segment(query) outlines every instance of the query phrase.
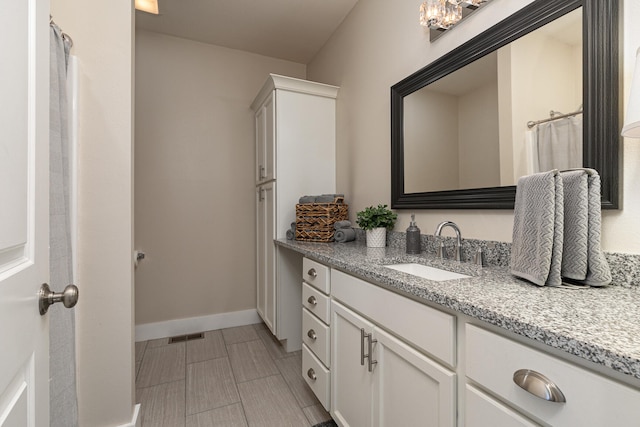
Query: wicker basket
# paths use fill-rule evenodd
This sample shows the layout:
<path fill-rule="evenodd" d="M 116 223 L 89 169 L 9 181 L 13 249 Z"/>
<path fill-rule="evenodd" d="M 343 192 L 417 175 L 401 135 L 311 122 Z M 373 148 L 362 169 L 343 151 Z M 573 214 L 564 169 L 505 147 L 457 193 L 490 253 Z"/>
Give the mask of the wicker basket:
<path fill-rule="evenodd" d="M 335 232 L 334 225 L 336 221 L 348 220 L 348 205 L 344 203 L 344 198 L 340 197 L 335 199 L 333 203 L 322 203 L 296 204 L 296 240 L 322 242 L 328 242 L 333 241 Z"/>

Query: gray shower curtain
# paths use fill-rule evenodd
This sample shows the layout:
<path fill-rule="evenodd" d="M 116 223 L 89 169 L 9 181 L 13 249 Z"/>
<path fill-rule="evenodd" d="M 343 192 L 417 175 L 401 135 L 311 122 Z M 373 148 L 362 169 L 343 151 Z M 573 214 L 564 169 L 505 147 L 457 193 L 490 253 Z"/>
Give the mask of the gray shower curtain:
<path fill-rule="evenodd" d="M 50 35 L 50 195 L 50 283 L 52 290 L 61 291 L 67 285 L 73 282 L 73 270 L 71 244 L 69 134 L 68 109 L 66 95 L 67 68 L 70 45 L 63 37 L 61 29 L 51 22 Z M 49 310 L 50 330 L 50 427 L 70 427 L 78 425 L 78 415 L 76 385 L 75 340 L 75 325 L 74 310 L 56 306 Z"/>

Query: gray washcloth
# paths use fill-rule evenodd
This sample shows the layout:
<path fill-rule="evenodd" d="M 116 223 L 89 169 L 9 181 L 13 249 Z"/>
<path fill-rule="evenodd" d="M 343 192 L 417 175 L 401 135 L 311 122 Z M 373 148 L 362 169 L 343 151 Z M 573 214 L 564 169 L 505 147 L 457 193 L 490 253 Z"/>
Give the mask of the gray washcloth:
<path fill-rule="evenodd" d="M 295 232 L 291 230 L 287 230 L 286 233 L 286 238 L 289 240 L 294 240 L 295 238 Z"/>
<path fill-rule="evenodd" d="M 343 221 L 338 221 L 334 223 L 334 229 L 338 230 L 340 229 L 347 228 L 351 228 L 352 226 L 351 222 L 348 220 L 341 220 Z"/>
<path fill-rule="evenodd" d="M 334 235 L 334 239 L 336 242 L 343 243 L 355 240 L 356 236 L 356 232 L 355 229 L 351 228 L 342 228 L 337 230 L 336 230 Z"/>
<path fill-rule="evenodd" d="M 511 273 L 541 286 L 547 285 L 554 286 L 561 285 L 561 269 L 563 238 L 563 186 L 562 180 L 557 170 L 521 177 L 518 181 L 516 193 L 511 261 Z"/>
<path fill-rule="evenodd" d="M 610 284 L 612 277 L 608 264 L 601 248 L 601 209 L 600 178 L 596 170 L 590 169 L 579 169 L 566 171 L 561 173 L 563 179 L 565 196 L 565 217 L 564 248 L 562 262 L 562 277 L 570 278 L 591 286 L 604 286 Z"/>
<path fill-rule="evenodd" d="M 296 229 L 296 222 L 292 222 L 290 226 L 290 230 L 295 233 Z"/>
<path fill-rule="evenodd" d="M 306 196 L 306 195 L 299 198 L 299 204 L 306 204 L 315 203 L 316 201 L 316 196 Z"/>

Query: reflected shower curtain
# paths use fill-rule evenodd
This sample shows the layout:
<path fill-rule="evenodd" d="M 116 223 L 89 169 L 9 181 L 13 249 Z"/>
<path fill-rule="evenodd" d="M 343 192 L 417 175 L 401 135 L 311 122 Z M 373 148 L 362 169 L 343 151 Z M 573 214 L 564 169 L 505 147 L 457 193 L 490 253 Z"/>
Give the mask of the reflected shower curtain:
<path fill-rule="evenodd" d="M 52 22 L 50 30 L 50 121 L 49 129 L 50 139 L 50 283 L 52 290 L 61 291 L 67 285 L 73 282 L 71 242 L 69 136 L 68 108 L 66 94 L 67 66 L 70 47 L 70 43 L 63 38 L 61 29 Z M 75 340 L 75 325 L 74 310 L 56 306 L 49 310 L 50 330 L 50 427 L 69 427 L 78 425 L 78 415 L 76 385 Z"/>
<path fill-rule="evenodd" d="M 563 170 L 583 167 L 582 154 L 582 117 L 569 117 L 563 119 L 542 123 L 537 126 L 537 146 L 539 166 L 539 171 L 544 172 L 554 169 Z"/>

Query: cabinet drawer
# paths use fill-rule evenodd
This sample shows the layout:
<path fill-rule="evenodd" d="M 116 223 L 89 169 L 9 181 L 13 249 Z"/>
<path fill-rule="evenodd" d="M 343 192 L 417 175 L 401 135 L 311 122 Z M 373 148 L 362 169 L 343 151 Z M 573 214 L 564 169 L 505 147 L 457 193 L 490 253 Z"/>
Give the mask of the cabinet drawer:
<path fill-rule="evenodd" d="M 331 272 L 332 296 L 368 317 L 403 339 L 426 352 L 451 367 L 455 367 L 456 359 L 455 317 L 349 275 L 334 269 Z"/>
<path fill-rule="evenodd" d="M 305 345 L 303 343 L 302 356 L 302 374 L 305 380 L 316 396 L 324 408 L 328 411 L 330 410 L 330 373 Z"/>
<path fill-rule="evenodd" d="M 640 419 L 640 391 L 606 378 L 565 361 L 492 332 L 467 324 L 466 328 L 466 375 L 490 392 L 500 397 L 532 418 L 551 425 L 565 426 L 610 425 L 637 425 Z M 529 369 L 544 375 L 549 381 L 554 383 L 565 396 L 566 402 L 562 403 L 550 402 L 535 396 L 516 385 L 513 379 L 514 373 L 521 369 Z"/>
<path fill-rule="evenodd" d="M 324 364 L 325 366 L 330 367 L 330 332 L 329 327 L 324 324 L 320 320 L 305 309 L 302 309 L 302 337 L 303 341 Z"/>
<path fill-rule="evenodd" d="M 329 297 L 325 295 L 318 290 L 303 282 L 302 289 L 302 305 L 326 324 L 330 324 L 330 301 Z"/>
<path fill-rule="evenodd" d="M 465 391 L 465 427 L 484 427 L 488 426 L 495 427 L 534 427 L 538 426 L 518 413 L 498 402 L 481 391 L 472 386 L 467 384 Z"/>
<path fill-rule="evenodd" d="M 304 257 L 303 262 L 303 280 L 307 283 L 325 293 L 326 294 L 330 294 L 330 271 L 329 267 Z"/>

